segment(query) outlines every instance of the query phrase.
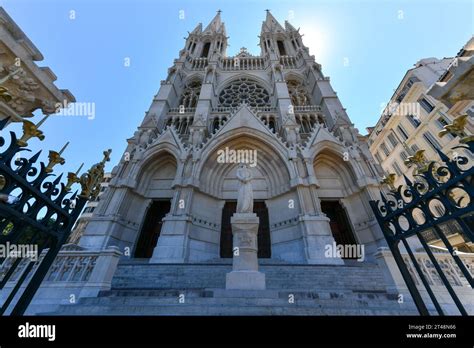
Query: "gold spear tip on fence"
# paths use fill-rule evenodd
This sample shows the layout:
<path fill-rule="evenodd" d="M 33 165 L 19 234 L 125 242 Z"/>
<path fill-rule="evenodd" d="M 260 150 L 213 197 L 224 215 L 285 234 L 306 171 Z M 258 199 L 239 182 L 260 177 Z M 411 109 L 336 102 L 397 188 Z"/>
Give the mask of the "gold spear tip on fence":
<path fill-rule="evenodd" d="M 406 165 L 410 167 L 413 164 L 418 165 L 416 166 L 420 167 L 426 164 L 426 159 L 424 155 L 425 150 L 419 150 L 413 155 L 408 157 L 404 162 Z"/>
<path fill-rule="evenodd" d="M 66 189 L 69 191 L 71 187 L 74 183 L 79 183 L 80 181 L 78 175 L 84 164 L 85 163 L 82 163 L 76 172 L 68 172 L 67 179 Z"/>
<path fill-rule="evenodd" d="M 24 147 L 28 146 L 28 145 L 27 141 L 33 137 L 37 137 L 41 141 L 45 139 L 45 137 L 43 133 L 39 128 L 46 120 L 49 116 L 49 114 L 42 119 L 36 125 L 32 122 L 27 120 L 23 120 L 23 134 L 21 138 L 17 140 L 17 144 L 22 147 Z"/>
<path fill-rule="evenodd" d="M 468 115 L 466 114 L 464 115 L 458 116 L 458 117 L 454 119 L 452 123 L 444 126 L 443 129 L 437 134 L 441 137 L 445 136 L 446 134 L 450 134 L 454 136 L 455 137 L 457 136 L 461 138 L 465 136 L 464 130 L 467 123 L 467 121 Z"/>
<path fill-rule="evenodd" d="M 80 196 L 89 199 L 95 199 L 100 192 L 100 185 L 103 180 L 105 163 L 110 160 L 111 149 L 109 149 L 103 152 L 104 157 L 101 162 L 95 164 L 85 173 L 80 177 L 80 182 L 82 189 Z"/>
<path fill-rule="evenodd" d="M 49 152 L 49 156 L 48 154 L 49 161 L 47 165 L 45 170 L 47 173 L 51 173 L 54 166 L 58 164 L 64 165 L 65 161 L 65 159 L 61 156 L 62 154 L 69 144 L 69 142 L 67 142 L 62 148 L 59 152 L 58 152 L 51 150 Z"/>
<path fill-rule="evenodd" d="M 396 180 L 396 175 L 393 173 L 389 173 L 389 174 L 383 177 L 380 183 L 383 184 L 385 184 L 389 186 L 391 190 L 395 190 L 395 188 L 394 184 Z"/>

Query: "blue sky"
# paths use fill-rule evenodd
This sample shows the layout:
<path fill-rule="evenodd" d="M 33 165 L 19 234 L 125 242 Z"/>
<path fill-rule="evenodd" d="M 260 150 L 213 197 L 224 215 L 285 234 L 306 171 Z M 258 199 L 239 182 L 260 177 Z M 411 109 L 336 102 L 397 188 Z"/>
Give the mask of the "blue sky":
<path fill-rule="evenodd" d="M 381 104 L 387 102 L 407 70 L 422 57 L 453 57 L 472 35 L 474 11 L 472 1 L 449 0 L 427 1 L 294 1 L 205 1 L 99 0 L 0 0 L 0 3 L 46 58 L 37 65 L 49 66 L 58 77 L 56 86 L 70 90 L 79 102 L 95 103 L 95 117 L 92 121 L 85 117 L 51 117 L 42 127 L 46 138 L 42 143 L 35 139 L 30 142 L 32 149 L 59 150 L 66 141 L 71 142 L 64 154 L 67 163 L 59 170 L 70 171 L 75 170 L 82 161 L 87 167 L 101 159 L 103 149 L 113 148 L 112 159 L 107 166 L 108 171 L 117 163 L 125 148 L 127 140 L 136 130 L 174 59 L 184 44 L 184 37 L 201 21 L 205 27 L 220 8 L 230 38 L 227 53 L 232 56 L 244 45 L 252 54 L 259 54 L 258 37 L 266 8 L 282 23 L 287 19 L 304 34 L 303 41 L 322 66 L 324 74 L 331 77 L 331 81 L 350 117 L 362 134 L 366 134 L 365 127 L 375 124 L 380 114 Z M 126 58 L 130 58 L 130 67 L 123 66 Z M 184 19 L 180 19 L 180 10 L 184 10 Z M 70 19 L 71 11 L 75 12 L 75 19 Z M 33 120 L 41 119 L 39 113 Z"/>

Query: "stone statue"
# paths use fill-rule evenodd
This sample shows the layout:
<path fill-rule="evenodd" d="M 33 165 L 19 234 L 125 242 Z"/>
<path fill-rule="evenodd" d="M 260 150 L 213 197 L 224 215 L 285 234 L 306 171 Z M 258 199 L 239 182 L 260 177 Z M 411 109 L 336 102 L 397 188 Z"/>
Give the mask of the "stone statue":
<path fill-rule="evenodd" d="M 252 176 L 250 171 L 246 164 L 240 164 L 236 174 L 238 179 L 240 183 L 238 193 L 237 206 L 236 213 L 253 213 L 253 191 L 251 182 Z"/>

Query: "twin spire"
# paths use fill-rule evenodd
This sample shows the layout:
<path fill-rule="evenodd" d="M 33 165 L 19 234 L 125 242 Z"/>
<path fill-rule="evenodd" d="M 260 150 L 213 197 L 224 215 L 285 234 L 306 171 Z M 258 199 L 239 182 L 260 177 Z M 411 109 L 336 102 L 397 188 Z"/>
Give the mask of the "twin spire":
<path fill-rule="evenodd" d="M 298 31 L 287 21 L 285 21 L 285 28 L 279 23 L 271 13 L 270 10 L 266 10 L 266 16 L 265 20 L 262 24 L 261 32 L 279 32 L 277 31 L 286 32 Z M 220 33 L 226 35 L 225 25 L 221 18 L 221 10 L 218 10 L 215 16 L 207 26 L 204 30 L 201 22 L 196 27 L 191 33 L 195 34 L 212 33 Z"/>

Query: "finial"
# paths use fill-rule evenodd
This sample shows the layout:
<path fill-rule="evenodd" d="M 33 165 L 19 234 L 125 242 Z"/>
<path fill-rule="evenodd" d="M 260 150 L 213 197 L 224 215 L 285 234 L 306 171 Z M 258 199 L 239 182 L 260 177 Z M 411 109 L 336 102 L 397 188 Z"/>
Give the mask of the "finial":
<path fill-rule="evenodd" d="M 104 176 L 104 172 L 105 162 L 109 161 L 112 150 L 109 149 L 103 152 L 104 156 L 101 162 L 94 165 L 85 173 L 80 177 L 80 182 L 82 189 L 80 196 L 89 199 L 96 199 L 100 191 L 100 184 L 102 181 Z"/>
<path fill-rule="evenodd" d="M 466 143 L 474 140 L 474 136 L 466 136 L 465 131 L 465 127 L 467 123 L 468 117 L 467 113 L 466 115 L 457 116 L 459 117 L 455 118 L 451 124 L 445 125 L 443 130 L 438 133 L 439 137 L 442 137 L 447 134 L 450 134 L 455 137 L 459 137 L 461 143 Z"/>
<path fill-rule="evenodd" d="M 67 191 L 69 191 L 71 187 L 74 183 L 79 183 L 80 181 L 78 175 L 84 164 L 85 163 L 82 163 L 76 172 L 68 172 L 67 178 L 67 182 L 66 187 Z"/>
<path fill-rule="evenodd" d="M 419 150 L 413 155 L 408 157 L 404 162 L 407 167 L 409 167 L 415 164 L 417 168 L 417 172 L 420 173 L 426 172 L 428 168 L 429 164 L 424 154 L 425 150 Z"/>
<path fill-rule="evenodd" d="M 65 160 L 61 155 L 67 147 L 70 143 L 68 142 L 61 148 L 62 149 L 58 152 L 51 150 L 49 152 L 49 156 L 48 154 L 49 161 L 47 165 L 45 170 L 47 173 L 51 173 L 53 171 L 53 167 L 58 164 L 64 165 L 65 161 Z"/>
<path fill-rule="evenodd" d="M 223 12 L 219 9 L 218 11 L 217 11 L 218 16 L 219 15 Z"/>
<path fill-rule="evenodd" d="M 385 184 L 389 186 L 390 190 L 393 191 L 395 190 L 395 188 L 394 184 L 396 180 L 396 175 L 393 173 L 389 173 L 388 175 L 383 177 L 382 181 L 379 183 L 384 184 Z"/>
<path fill-rule="evenodd" d="M 46 120 L 49 116 L 50 115 L 46 115 L 42 120 L 35 125 L 32 121 L 23 120 L 23 134 L 21 138 L 17 140 L 17 144 L 22 147 L 26 147 L 28 145 L 27 141 L 32 138 L 36 137 L 42 141 L 45 137 L 42 132 L 39 128 Z"/>
<path fill-rule="evenodd" d="M 109 149 L 103 152 L 104 157 L 102 161 L 101 162 L 102 164 L 106 164 L 104 163 L 110 161 L 110 155 L 112 151 L 113 150 Z"/>

